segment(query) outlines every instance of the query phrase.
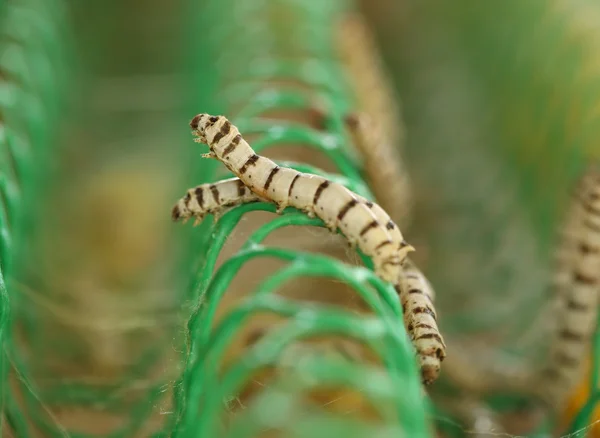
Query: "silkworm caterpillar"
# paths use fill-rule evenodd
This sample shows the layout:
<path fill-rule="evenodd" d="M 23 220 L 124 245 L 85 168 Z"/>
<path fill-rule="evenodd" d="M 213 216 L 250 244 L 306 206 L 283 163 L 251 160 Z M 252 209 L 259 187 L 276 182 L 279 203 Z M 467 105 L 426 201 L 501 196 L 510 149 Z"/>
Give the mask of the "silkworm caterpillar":
<path fill-rule="evenodd" d="M 393 281 L 394 287 L 400 298 L 403 309 L 404 319 L 404 324 L 415 348 L 424 383 L 430 383 L 434 381 L 439 373 L 441 362 L 445 357 L 445 345 L 437 326 L 437 317 L 433 304 L 434 293 L 433 289 L 423 274 L 414 266 L 410 260 L 406 259 L 404 269 L 397 281 Z M 246 203 L 266 201 L 243 186 L 243 182 L 238 178 L 231 178 L 211 184 L 204 184 L 188 190 L 185 196 L 179 200 L 173 208 L 172 215 L 173 220 L 187 220 L 192 217 L 196 218 L 196 223 L 201 220 L 208 214 L 213 214 L 218 217 L 225 209 Z M 381 207 L 355 194 L 356 199 L 372 211 L 379 223 L 384 223 L 395 241 L 401 240 L 401 235 L 398 227 Z"/>
<path fill-rule="evenodd" d="M 394 219 L 404 226 L 408 223 L 411 201 L 409 175 L 405 168 L 401 154 L 404 138 L 401 119 L 401 111 L 394 94 L 394 90 L 378 52 L 377 44 L 373 35 L 363 18 L 358 14 L 351 13 L 340 19 L 336 34 L 336 46 L 358 104 L 359 112 L 347 115 L 346 124 L 354 143 L 363 157 L 366 177 L 378 201 Z"/>
<path fill-rule="evenodd" d="M 543 392 L 543 398 L 554 407 L 558 407 L 577 383 L 587 350 L 596 328 L 596 323 L 600 293 L 600 172 L 594 169 L 584 175 L 576 191 L 564 228 L 560 245 L 561 255 L 556 271 L 556 279 L 557 297 L 560 303 L 560 311 L 557 328 L 551 347 L 549 359 L 541 375 L 542 383 L 538 385 Z"/>
<path fill-rule="evenodd" d="M 218 159 L 252 191 L 259 196 L 275 203 L 279 212 L 289 205 L 305 212 L 311 217 L 318 216 L 330 230 L 340 229 L 351 244 L 356 245 L 368 256 L 372 258 L 376 274 L 386 281 L 396 283 L 407 254 L 415 249 L 401 237 L 395 240 L 384 223 L 380 223 L 372 211 L 358 200 L 355 194 L 341 184 L 330 181 L 323 177 L 299 172 L 293 169 L 280 167 L 270 159 L 257 155 L 241 135 L 238 129 L 223 116 L 213 116 L 206 114 L 199 114 L 193 118 L 190 124 L 193 134 L 198 137 L 195 141 L 207 144 L 211 152 L 202 156 Z"/>
<path fill-rule="evenodd" d="M 558 257 L 554 274 L 553 286 L 556 291 L 557 308 L 553 309 L 557 325 L 551 338 L 549 355 L 541 366 L 532 367 L 502 365 L 494 368 L 494 364 L 468 362 L 468 354 L 461 354 L 458 344 L 452 347 L 455 352 L 450 370 L 463 370 L 469 367 L 469 373 L 453 373 L 453 378 L 463 389 L 468 388 L 471 392 L 490 393 L 504 389 L 528 394 L 544 402 L 553 410 L 561 409 L 580 377 L 586 353 L 595 330 L 600 296 L 600 173 L 594 169 L 583 176 L 572 198 L 558 244 Z M 488 354 L 482 352 L 481 356 L 489 358 Z"/>

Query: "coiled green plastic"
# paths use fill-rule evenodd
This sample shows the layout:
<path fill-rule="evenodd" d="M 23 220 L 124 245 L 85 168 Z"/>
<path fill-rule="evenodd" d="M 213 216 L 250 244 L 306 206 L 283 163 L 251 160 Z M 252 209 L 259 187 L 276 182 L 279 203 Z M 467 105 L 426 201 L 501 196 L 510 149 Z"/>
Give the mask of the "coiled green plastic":
<path fill-rule="evenodd" d="M 64 106 L 64 90 L 69 77 L 67 40 L 68 30 L 64 7 L 61 1 L 20 0 L 11 2 L 3 2 L 0 6 L 0 101 L 0 199 L 0 342 L 2 346 L 0 353 L 0 408 L 2 429 L 12 430 L 16 436 L 31 436 L 29 420 L 41 417 L 40 405 L 30 390 L 27 368 L 21 362 L 14 343 L 15 337 L 11 331 L 12 321 L 22 321 L 26 333 L 31 334 L 34 322 L 29 315 L 14 311 L 19 307 L 19 296 L 12 292 L 11 284 L 14 277 L 23 234 L 28 232 L 33 223 L 30 213 L 35 200 L 35 194 L 49 169 L 58 119 Z M 8 386 L 9 354 L 11 363 L 19 375 L 16 386 Z M 18 405 L 14 390 L 22 393 L 24 403 Z"/>
<path fill-rule="evenodd" d="M 311 219 L 290 208 L 254 232 L 237 253 L 214 272 L 216 260 L 226 240 L 246 212 L 257 210 L 275 212 L 274 205 L 255 204 L 238 207 L 228 212 L 215 224 L 206 218 L 192 242 L 193 251 L 202 255 L 196 263 L 197 275 L 191 285 L 189 298 L 199 304 L 188 324 L 189 351 L 181 381 L 177 383 L 175 437 L 254 437 L 261 430 L 272 428 L 282 431 L 284 436 L 390 436 L 429 437 L 430 430 L 413 353 L 402 325 L 399 301 L 390 286 L 383 284 L 366 268 L 352 267 L 325 256 L 264 245 L 263 240 L 276 229 L 292 225 L 323 226 L 319 219 Z M 228 115 L 236 104 L 244 108 L 231 119 L 243 134 L 261 134 L 252 144 L 257 153 L 268 154 L 268 147 L 286 143 L 301 144 L 322 152 L 335 164 L 343 184 L 369 198 L 373 198 L 360 179 L 360 169 L 352 158 L 352 150 L 342 124 L 344 113 L 351 107 L 353 98 L 333 48 L 334 21 L 351 5 L 338 0 L 332 2 L 280 0 L 266 2 L 210 1 L 194 11 L 198 18 L 193 36 L 196 86 L 191 116 L 199 112 Z M 325 334 L 340 334 L 370 345 L 382 359 L 385 368 L 372 373 L 364 365 L 332 362 L 320 357 L 299 362 L 293 366 L 299 376 L 309 376 L 307 381 L 299 379 L 285 385 L 285 391 L 277 383 L 256 397 L 225 431 L 218 423 L 224 412 L 224 400 L 231 398 L 258 368 L 275 363 L 283 348 L 306 337 Z M 300 276 L 324 276 L 347 282 L 374 312 L 373 319 L 358 318 L 347 311 L 292 301 L 272 294 L 284 283 Z M 374 406 L 391 403 L 395 411 L 380 424 L 364 424 L 347 416 L 339 417 L 317 410 L 300 415 L 300 396 L 311 386 L 324 386 L 336 384 L 368 394 Z M 248 261 L 257 258 L 276 258 L 286 262 L 286 266 L 266 279 L 239 305 L 212 327 L 216 309 L 236 273 Z M 236 364 L 224 371 L 217 368 L 224 350 L 247 318 L 261 312 L 273 313 L 287 317 L 286 322 L 250 348 Z M 310 109 L 313 94 L 330 103 L 330 123 L 324 133 L 300 124 L 259 119 L 262 112 L 275 109 Z M 196 153 L 194 174 L 197 183 L 214 181 L 218 163 L 200 158 L 200 149 L 189 140 Z M 279 79 L 293 79 L 309 86 L 309 92 L 286 89 L 268 82 Z M 282 29 L 276 15 L 294 17 Z M 322 173 L 319 169 L 296 166 L 300 170 Z M 223 10 L 232 12 L 223 19 Z"/>

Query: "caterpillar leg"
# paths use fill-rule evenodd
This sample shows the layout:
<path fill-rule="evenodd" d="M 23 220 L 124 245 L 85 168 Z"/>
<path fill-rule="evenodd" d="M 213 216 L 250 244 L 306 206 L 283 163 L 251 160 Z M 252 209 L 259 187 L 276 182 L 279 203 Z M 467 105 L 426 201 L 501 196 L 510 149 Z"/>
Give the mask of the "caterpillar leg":
<path fill-rule="evenodd" d="M 276 203 L 276 214 L 280 215 L 284 213 L 283 212 L 288 205 L 284 202 L 280 202 L 282 203 Z M 267 200 L 266 202 L 268 202 Z"/>
<path fill-rule="evenodd" d="M 199 225 L 203 220 L 204 219 L 204 215 L 200 216 L 197 216 L 194 218 L 193 227 L 195 227 Z M 186 220 L 187 222 L 187 219 Z"/>
<path fill-rule="evenodd" d="M 202 158 L 217 159 L 217 158 L 214 152 L 211 151 L 207 153 L 201 155 Z"/>

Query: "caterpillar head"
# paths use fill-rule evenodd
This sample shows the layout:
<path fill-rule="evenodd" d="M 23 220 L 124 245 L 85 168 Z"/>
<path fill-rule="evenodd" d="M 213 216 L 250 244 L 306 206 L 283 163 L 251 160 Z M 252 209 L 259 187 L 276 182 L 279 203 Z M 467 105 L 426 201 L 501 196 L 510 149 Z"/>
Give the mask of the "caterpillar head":
<path fill-rule="evenodd" d="M 173 208 L 171 214 L 172 220 L 175 221 L 183 220 L 184 224 L 192 215 L 192 214 L 188 207 L 191 198 L 191 194 L 188 190 L 188 192 L 184 198 L 181 198 Z"/>
<path fill-rule="evenodd" d="M 190 125 L 192 130 L 192 134 L 199 138 L 197 141 L 207 144 L 206 132 L 207 128 L 214 125 L 219 120 L 219 116 L 212 116 L 208 114 L 203 113 L 197 115 L 191 120 Z"/>

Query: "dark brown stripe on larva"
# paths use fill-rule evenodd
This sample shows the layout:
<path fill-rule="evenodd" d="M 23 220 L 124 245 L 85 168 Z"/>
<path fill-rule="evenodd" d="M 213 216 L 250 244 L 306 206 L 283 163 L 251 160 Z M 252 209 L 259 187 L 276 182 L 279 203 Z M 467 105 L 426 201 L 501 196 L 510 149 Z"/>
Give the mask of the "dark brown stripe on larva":
<path fill-rule="evenodd" d="M 597 254 L 600 250 L 599 248 L 593 247 L 586 243 L 579 243 L 578 248 L 580 253 L 585 255 L 590 254 Z"/>
<path fill-rule="evenodd" d="M 272 182 L 274 176 L 279 172 L 280 168 L 279 166 L 275 166 L 271 171 L 266 181 L 264 186 L 264 190 L 267 191 L 269 188 Z"/>
<path fill-rule="evenodd" d="M 554 356 L 557 361 L 563 366 L 570 367 L 575 367 L 577 366 L 582 362 L 576 358 L 570 356 L 563 352 L 557 352 Z"/>
<path fill-rule="evenodd" d="M 372 208 L 374 204 L 372 203 L 374 202 L 368 201 L 367 201 L 365 205 L 369 208 Z"/>
<path fill-rule="evenodd" d="M 587 219 L 584 219 L 583 224 L 584 226 L 592 231 L 596 232 L 600 232 L 600 225 L 595 223 L 594 222 L 589 220 L 589 218 L 585 218 Z"/>
<path fill-rule="evenodd" d="M 423 295 L 425 294 L 422 290 L 418 289 L 410 289 L 408 293 L 409 294 L 419 294 Z"/>
<path fill-rule="evenodd" d="M 300 173 L 298 173 L 293 179 L 289 187 L 288 192 L 288 198 L 291 197 L 292 191 L 294 186 L 296 182 L 300 177 Z"/>
<path fill-rule="evenodd" d="M 209 119 L 209 121 L 213 124 L 215 124 L 219 119 L 219 117 L 217 116 L 211 116 Z"/>
<path fill-rule="evenodd" d="M 337 221 L 341 221 L 351 208 L 352 209 L 354 206 L 358 205 L 358 200 L 354 198 L 353 199 L 347 202 L 340 210 L 337 216 Z"/>
<path fill-rule="evenodd" d="M 223 158 L 227 157 L 228 155 L 234 151 L 240 142 L 242 138 L 241 134 L 237 134 L 232 140 L 223 151 Z"/>
<path fill-rule="evenodd" d="M 562 379 L 566 376 L 562 373 L 563 369 L 558 369 L 554 367 L 550 368 L 548 368 L 543 370 L 543 374 L 548 378 L 553 379 Z"/>
<path fill-rule="evenodd" d="M 246 187 L 242 180 L 238 179 L 237 181 L 238 195 L 239 196 L 241 197 L 245 195 L 246 191 Z"/>
<path fill-rule="evenodd" d="M 589 213 L 593 215 L 599 216 L 600 214 L 600 209 L 598 209 L 594 206 L 586 202 L 584 202 L 583 205 L 584 210 Z"/>
<path fill-rule="evenodd" d="M 378 222 L 375 220 L 373 220 L 373 221 L 366 225 L 360 232 L 360 236 L 363 236 L 371 230 L 377 227 L 378 226 Z"/>
<path fill-rule="evenodd" d="M 319 199 L 323 192 L 330 184 L 330 182 L 326 180 L 319 185 L 315 192 L 313 200 L 313 205 L 316 205 Z"/>
<path fill-rule="evenodd" d="M 391 240 L 385 240 L 376 246 L 375 250 L 378 250 L 384 247 L 393 243 Z"/>
<path fill-rule="evenodd" d="M 395 224 L 391 219 L 386 225 L 386 229 L 389 230 L 393 230 L 395 228 Z"/>
<path fill-rule="evenodd" d="M 202 117 L 203 116 L 199 114 L 195 116 L 194 117 L 190 122 L 190 126 L 193 130 L 197 130 L 199 125 L 199 123 Z"/>
<path fill-rule="evenodd" d="M 217 205 L 221 204 L 220 203 L 219 198 L 219 193 L 218 188 L 214 185 L 210 185 L 210 190 L 212 194 L 214 200 Z"/>
<path fill-rule="evenodd" d="M 585 339 L 584 335 L 573 332 L 569 330 L 565 329 L 566 330 L 562 330 L 559 334 L 560 337 L 566 340 L 577 341 L 582 341 Z"/>
<path fill-rule="evenodd" d="M 185 196 L 184 199 L 184 204 L 187 208 L 189 205 L 190 200 L 191 202 L 191 195 L 190 191 L 188 191 Z"/>
<path fill-rule="evenodd" d="M 225 120 L 218 133 L 217 132 L 213 138 L 212 142 L 215 146 L 218 142 L 230 132 L 231 128 L 231 123 L 227 120 Z"/>
<path fill-rule="evenodd" d="M 247 159 L 247 160 L 238 171 L 240 174 L 244 174 L 250 166 L 254 166 L 260 157 L 258 155 L 254 154 Z"/>
<path fill-rule="evenodd" d="M 576 302 L 573 298 L 570 298 L 567 303 L 567 306 L 569 310 L 576 311 L 584 311 L 588 310 L 588 306 L 584 304 Z"/>
<path fill-rule="evenodd" d="M 199 188 L 196 188 L 195 193 L 197 202 L 200 208 L 202 208 L 204 204 L 204 195 L 203 190 L 201 187 L 197 187 Z"/>
<path fill-rule="evenodd" d="M 418 314 L 419 313 L 425 313 L 430 315 L 435 320 L 437 320 L 437 318 L 435 314 L 430 308 L 426 307 L 417 307 L 415 308 L 414 308 L 412 313 Z"/>
<path fill-rule="evenodd" d="M 415 340 L 430 339 L 434 339 L 440 343 L 441 344 L 443 344 L 442 338 L 436 333 L 428 333 L 417 337 Z"/>
<path fill-rule="evenodd" d="M 597 280 L 597 279 L 593 277 L 589 277 L 585 275 L 580 272 L 574 272 L 573 277 L 574 281 L 581 284 L 592 285 L 596 284 Z"/>
<path fill-rule="evenodd" d="M 419 323 L 417 324 L 416 324 L 415 328 L 421 328 L 430 329 L 434 329 L 434 327 L 428 324 L 424 323 Z"/>
<path fill-rule="evenodd" d="M 172 210 L 172 212 L 171 216 L 173 221 L 178 221 L 181 217 L 181 212 L 179 206 L 180 205 L 175 205 Z"/>

